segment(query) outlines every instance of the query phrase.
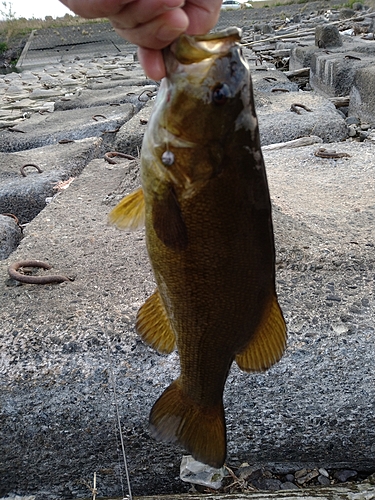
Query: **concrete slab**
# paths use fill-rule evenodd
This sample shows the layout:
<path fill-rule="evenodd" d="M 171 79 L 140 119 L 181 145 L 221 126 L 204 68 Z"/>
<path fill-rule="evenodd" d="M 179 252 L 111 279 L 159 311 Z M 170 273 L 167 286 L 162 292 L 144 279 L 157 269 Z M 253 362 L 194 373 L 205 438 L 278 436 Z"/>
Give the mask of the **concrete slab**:
<path fill-rule="evenodd" d="M 260 129 L 261 145 L 265 145 L 289 141 L 305 136 L 314 135 L 321 137 L 324 142 L 340 141 L 347 137 L 348 131 L 345 121 L 338 113 L 333 104 L 323 97 L 311 92 L 274 93 L 270 94 L 255 92 L 255 99 Z M 292 109 L 296 103 L 298 105 L 294 113 Z"/>
<path fill-rule="evenodd" d="M 80 174 L 88 162 L 100 155 L 102 140 L 95 137 L 71 143 L 43 147 L 17 153 L 0 153 L 0 213 L 12 213 L 18 218 L 21 224 L 27 223 L 35 217 L 47 204 L 47 198 L 56 195 L 57 191 L 54 187 L 58 182 L 74 177 Z M 39 173 L 33 168 L 25 168 L 26 177 L 21 176 L 20 169 L 24 164 L 36 164 L 43 172 Z"/>
<path fill-rule="evenodd" d="M 69 26 L 36 30 L 31 34 L 27 45 L 22 54 L 18 66 L 19 69 L 29 69 L 35 67 L 42 67 L 48 64 L 53 64 L 75 59 L 87 59 L 100 56 L 130 55 L 134 56 L 137 50 L 135 45 L 129 43 L 117 35 L 109 22 L 94 23 L 92 22 L 83 25 L 73 26 Z"/>
<path fill-rule="evenodd" d="M 155 288 L 145 249 L 143 232 L 123 233 L 106 224 L 107 213 L 120 196 L 138 186 L 138 168 L 134 162 L 110 166 L 101 160 L 93 160 L 76 181 L 28 225 L 23 241 L 11 258 L 0 263 L 1 336 L 0 379 L 0 421 L 1 425 L 0 496 L 12 491 L 38 494 L 39 499 L 89 495 L 87 485 L 96 470 L 101 496 L 122 495 L 115 428 L 115 412 L 110 373 L 114 372 L 119 409 L 134 495 L 187 492 L 188 486 L 178 481 L 181 448 L 152 441 L 147 430 L 148 412 L 156 398 L 178 373 L 178 355 L 161 356 L 141 343 L 134 330 L 136 311 Z M 373 250 L 375 173 L 374 164 L 375 144 L 342 142 L 329 146 L 352 156 L 333 161 L 313 156 L 316 146 L 265 153 L 273 204 L 277 252 L 277 280 L 279 297 L 289 328 L 288 350 L 280 363 L 265 374 L 247 375 L 233 367 L 226 386 L 225 401 L 228 429 L 228 463 L 232 468 L 243 463 L 279 463 L 284 471 L 297 464 L 314 464 L 320 467 L 344 467 L 372 471 L 375 459 L 374 392 L 375 388 L 374 357 L 375 305 L 373 292 L 375 263 Z M 7 264 L 26 257 L 48 261 L 57 272 L 75 276 L 75 281 L 52 286 L 15 285 L 7 280 Z"/>
<path fill-rule="evenodd" d="M 53 113 L 42 114 L 34 113 L 30 118 L 25 120 L 17 126 L 19 132 L 4 130 L 0 131 L 0 151 L 7 152 L 26 150 L 53 144 L 65 139 L 72 140 L 79 140 L 88 137 L 101 137 L 105 134 L 118 129 L 122 125 L 134 115 L 135 107 L 129 103 L 125 103 L 118 106 L 113 107 L 109 105 L 103 106 L 94 106 L 89 108 L 61 111 L 57 111 Z"/>

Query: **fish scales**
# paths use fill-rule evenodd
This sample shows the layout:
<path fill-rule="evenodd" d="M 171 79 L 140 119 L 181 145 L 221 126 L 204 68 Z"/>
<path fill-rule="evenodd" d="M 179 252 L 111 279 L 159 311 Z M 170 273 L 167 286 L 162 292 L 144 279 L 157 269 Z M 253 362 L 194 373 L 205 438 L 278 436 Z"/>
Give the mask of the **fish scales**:
<path fill-rule="evenodd" d="M 215 467 L 223 466 L 226 454 L 225 419 L 222 398 L 227 375 L 234 360 L 244 371 L 259 371 L 267 369 L 280 359 L 286 344 L 286 327 L 275 293 L 275 257 L 270 200 L 260 143 L 249 68 L 241 53 L 240 32 L 236 27 L 221 32 L 197 37 L 183 35 L 165 51 L 167 76 L 163 81 L 143 142 L 141 161 L 141 188 L 124 199 L 110 214 L 110 219 L 120 227 L 128 229 L 145 221 L 147 247 L 157 286 L 156 291 L 138 311 L 137 329 L 143 340 L 161 352 L 169 353 L 177 346 L 180 362 L 180 375 L 157 400 L 150 413 L 150 431 L 158 439 L 182 444 L 196 459 Z"/>

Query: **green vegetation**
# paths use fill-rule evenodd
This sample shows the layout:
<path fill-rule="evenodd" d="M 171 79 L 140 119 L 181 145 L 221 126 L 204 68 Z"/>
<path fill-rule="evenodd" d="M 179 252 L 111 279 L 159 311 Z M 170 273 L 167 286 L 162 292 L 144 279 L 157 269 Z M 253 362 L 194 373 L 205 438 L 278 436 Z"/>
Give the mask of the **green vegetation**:
<path fill-rule="evenodd" d="M 78 16 L 73 16 L 67 13 L 64 17 L 55 19 L 50 16 L 46 16 L 46 18 L 42 20 L 43 19 L 8 18 L 0 22 L 0 42 L 19 41 L 26 37 L 34 30 L 45 28 L 58 28 L 64 26 L 77 26 L 90 23 L 102 22 L 103 19 L 90 20 L 84 19 Z M 0 15 L 3 13 L 0 9 Z"/>
<path fill-rule="evenodd" d="M 4 53 L 8 48 L 8 47 L 7 43 L 3 42 L 0 42 L 0 54 Z"/>

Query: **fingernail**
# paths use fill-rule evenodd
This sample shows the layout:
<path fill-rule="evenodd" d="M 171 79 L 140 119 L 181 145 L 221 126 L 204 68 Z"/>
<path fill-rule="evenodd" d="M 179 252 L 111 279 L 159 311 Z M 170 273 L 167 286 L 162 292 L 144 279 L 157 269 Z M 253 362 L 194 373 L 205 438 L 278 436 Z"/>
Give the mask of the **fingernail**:
<path fill-rule="evenodd" d="M 165 10 L 173 10 L 175 9 L 184 7 L 185 3 L 185 1 L 181 1 L 179 5 L 175 5 L 171 6 L 167 4 L 164 5 Z"/>
<path fill-rule="evenodd" d="M 168 26 L 162 26 L 159 30 L 157 34 L 157 37 L 159 40 L 167 42 L 175 40 L 179 35 L 185 31 L 185 28 L 179 28 L 175 27 L 175 28 Z"/>

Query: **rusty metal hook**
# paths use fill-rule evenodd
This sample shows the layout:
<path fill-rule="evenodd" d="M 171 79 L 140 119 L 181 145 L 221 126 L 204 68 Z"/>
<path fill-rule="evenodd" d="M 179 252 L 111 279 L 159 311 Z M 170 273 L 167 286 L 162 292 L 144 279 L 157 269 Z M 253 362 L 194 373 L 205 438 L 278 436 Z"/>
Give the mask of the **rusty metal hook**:
<path fill-rule="evenodd" d="M 65 281 L 73 281 L 73 279 L 65 276 L 60 275 L 38 276 L 28 276 L 18 272 L 18 269 L 25 267 L 34 267 L 46 269 L 51 269 L 51 266 L 47 263 L 41 261 L 33 260 L 21 260 L 15 262 L 9 266 L 8 271 L 9 276 L 13 279 L 18 281 L 22 283 L 35 284 L 44 284 L 61 283 Z"/>
<path fill-rule="evenodd" d="M 20 169 L 20 172 L 23 177 L 26 177 L 27 175 L 24 169 L 27 167 L 32 167 L 36 168 L 39 173 L 42 173 L 43 171 L 38 165 L 31 163 L 23 165 Z"/>
<path fill-rule="evenodd" d="M 113 164 L 117 164 L 117 162 L 111 158 L 117 157 L 124 158 L 131 160 L 136 160 L 136 157 L 135 157 L 131 155 L 118 152 L 107 152 L 106 154 L 105 152 L 104 158 L 108 163 Z"/>

